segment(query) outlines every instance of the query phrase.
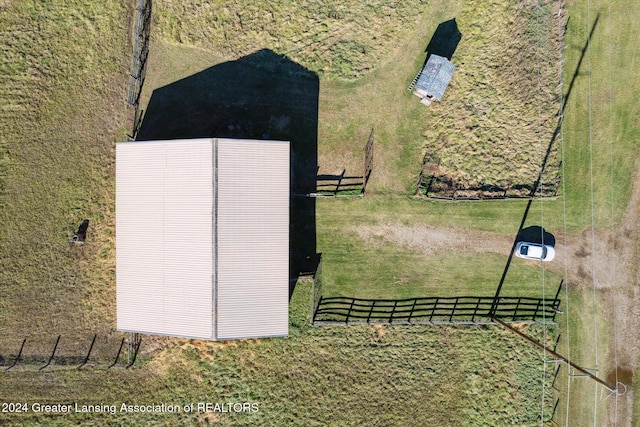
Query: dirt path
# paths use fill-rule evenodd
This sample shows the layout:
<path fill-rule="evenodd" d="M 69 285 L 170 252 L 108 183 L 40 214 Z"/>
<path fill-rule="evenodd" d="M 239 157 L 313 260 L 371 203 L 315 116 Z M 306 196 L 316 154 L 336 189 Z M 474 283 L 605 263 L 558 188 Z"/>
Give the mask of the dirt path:
<path fill-rule="evenodd" d="M 401 246 L 406 246 L 419 251 L 428 256 L 444 251 L 467 252 L 492 252 L 508 256 L 513 243 L 513 237 L 488 232 L 432 227 L 424 225 L 407 226 L 395 223 L 389 223 L 381 225 L 353 228 L 364 241 L 381 237 Z M 611 289 L 612 283 L 606 279 L 610 277 L 612 247 L 610 233 L 597 233 L 595 238 L 598 243 L 596 247 L 596 256 L 592 258 L 591 232 L 589 231 L 577 236 L 568 236 L 566 252 L 563 235 L 557 235 L 555 248 L 557 254 L 553 263 L 545 263 L 545 268 L 564 274 L 565 258 L 567 258 L 568 276 L 572 285 L 586 288 L 590 288 L 592 284 L 592 269 L 596 271 L 596 284 L 599 289 Z M 619 242 L 616 236 L 616 245 L 626 249 L 626 243 Z M 622 275 L 619 281 L 627 276 Z"/>
<path fill-rule="evenodd" d="M 617 360 L 618 380 L 624 383 L 627 393 L 618 396 L 617 405 L 612 405 L 609 412 L 609 425 L 614 425 L 617 406 L 617 426 L 631 426 L 633 418 L 634 396 L 633 384 L 635 379 L 634 374 L 638 369 L 640 361 L 640 342 L 638 338 L 640 329 L 640 270 L 637 265 L 640 260 L 640 178 L 640 165 L 637 165 L 632 196 L 628 207 L 620 223 L 614 230 L 615 248 L 611 251 L 615 265 L 615 289 L 606 289 L 603 293 L 607 306 L 607 311 L 613 314 L 615 308 L 615 317 L 609 321 L 615 323 L 613 332 L 618 347 L 614 349 L 614 339 L 612 345 L 611 351 L 617 353 Z M 610 381 L 615 381 L 615 370 L 607 374 Z M 610 238 L 607 245 L 612 246 Z"/>

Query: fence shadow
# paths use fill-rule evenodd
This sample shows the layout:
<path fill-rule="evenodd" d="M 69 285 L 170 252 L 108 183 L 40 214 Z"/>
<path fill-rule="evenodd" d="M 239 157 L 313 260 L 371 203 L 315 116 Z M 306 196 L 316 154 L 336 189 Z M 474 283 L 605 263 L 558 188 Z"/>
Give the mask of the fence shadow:
<path fill-rule="evenodd" d="M 364 147 L 363 156 L 363 174 L 359 176 L 356 175 L 352 176 L 347 175 L 346 168 L 339 174 L 320 174 L 316 176 L 317 186 L 316 196 L 364 196 L 373 170 L 374 146 L 374 130 L 372 129 L 369 135 L 367 142 Z"/>
<path fill-rule="evenodd" d="M 128 338 L 123 336 L 118 346 L 112 345 L 105 346 L 106 342 L 102 342 L 103 347 L 95 357 L 96 344 L 98 340 L 97 333 L 93 338 L 86 341 L 84 349 L 75 353 L 59 349 L 62 343 L 70 340 L 75 342 L 75 338 L 64 337 L 60 335 L 51 343 L 25 338 L 15 352 L 0 356 L 0 371 L 5 372 L 12 370 L 31 370 L 42 371 L 54 369 L 81 369 L 85 367 L 110 369 L 111 368 L 131 368 L 134 364 L 140 351 L 142 339 L 140 334 L 128 334 Z M 105 353 L 110 353 L 111 359 L 105 359 Z"/>
<path fill-rule="evenodd" d="M 300 275 L 313 274 L 317 264 L 316 246 L 315 199 L 308 197 L 295 197 L 316 191 L 318 107 L 319 81 L 317 74 L 283 56 L 268 49 L 262 49 L 239 59 L 218 64 L 153 91 L 139 130 L 136 140 L 157 140 L 211 137 L 285 140 L 291 143 L 290 254 L 290 296 Z M 250 176 L 246 179 L 269 179 L 265 177 Z"/>

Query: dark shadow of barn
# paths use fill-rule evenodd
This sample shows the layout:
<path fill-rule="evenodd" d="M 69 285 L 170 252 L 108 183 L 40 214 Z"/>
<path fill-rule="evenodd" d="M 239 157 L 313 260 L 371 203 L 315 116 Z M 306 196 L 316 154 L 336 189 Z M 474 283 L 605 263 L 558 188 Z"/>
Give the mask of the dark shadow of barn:
<path fill-rule="evenodd" d="M 290 296 L 297 278 L 302 274 L 315 272 L 318 260 L 316 250 L 315 199 L 296 196 L 314 192 L 316 187 L 318 107 L 319 79 L 317 75 L 291 60 L 268 49 L 263 49 L 237 60 L 222 63 L 153 91 L 135 140 L 146 140 L 215 137 L 286 140 L 291 142 L 290 274 L 291 279 Z M 246 176 L 247 180 L 269 180 L 264 176 Z"/>

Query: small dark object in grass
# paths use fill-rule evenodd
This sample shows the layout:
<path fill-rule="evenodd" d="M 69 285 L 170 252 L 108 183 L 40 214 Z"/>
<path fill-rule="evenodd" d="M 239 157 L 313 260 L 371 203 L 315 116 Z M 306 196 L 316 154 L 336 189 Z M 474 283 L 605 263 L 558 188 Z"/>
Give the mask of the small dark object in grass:
<path fill-rule="evenodd" d="M 85 219 L 80 225 L 77 232 L 70 238 L 70 242 L 74 243 L 83 244 L 85 244 L 84 243 L 86 239 L 86 235 L 89 224 L 89 220 Z"/>

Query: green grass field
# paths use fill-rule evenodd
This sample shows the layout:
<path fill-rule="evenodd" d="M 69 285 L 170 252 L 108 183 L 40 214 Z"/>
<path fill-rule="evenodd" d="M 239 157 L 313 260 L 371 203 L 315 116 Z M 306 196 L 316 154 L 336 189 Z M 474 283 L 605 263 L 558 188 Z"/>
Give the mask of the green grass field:
<path fill-rule="evenodd" d="M 589 230 L 593 222 L 597 231 L 611 230 L 613 217 L 615 234 L 624 226 L 620 220 L 629 203 L 632 182 L 637 168 L 639 123 L 640 111 L 637 104 L 639 74 L 636 66 L 640 53 L 634 38 L 638 31 L 638 12 L 629 1 L 612 4 L 602 1 L 592 1 L 587 11 L 588 2 L 570 2 L 569 13 L 571 17 L 566 38 L 564 77 L 565 93 L 575 75 L 575 80 L 565 111 L 565 177 L 568 226 Z M 599 294 L 594 307 L 591 287 L 579 287 L 570 293 L 570 326 L 564 335 L 571 334 L 571 356 L 588 366 L 595 366 L 597 344 L 601 378 L 611 381 L 615 356 L 611 347 L 615 331 L 613 307 L 603 301 L 606 293 Z M 613 423 L 607 412 L 614 403 L 614 398 L 604 401 L 595 395 L 593 383 L 573 380 L 571 384 L 570 400 L 566 400 L 566 385 L 563 389 L 559 419 L 565 421 L 565 414 L 576 425 L 593 424 L 594 410 L 602 424 Z M 638 382 L 634 380 L 635 406 L 629 425 L 638 425 Z M 591 52 L 585 50 L 582 65 L 577 67 L 589 33 L 592 29 Z M 599 314 L 597 319 L 598 343 L 594 336 L 594 311 Z M 566 341 L 561 348 L 566 354 Z M 593 181 L 593 194 L 589 183 Z M 592 152 L 588 147 L 591 138 Z M 566 384 L 566 377 L 560 382 Z"/>
<path fill-rule="evenodd" d="M 113 142 L 124 137 L 130 114 L 125 107 L 129 48 L 126 34 L 129 29 L 127 10 L 120 2 L 110 1 L 98 3 L 78 0 L 52 3 L 13 1 L 0 7 L 3 30 L 0 34 L 0 43 L 4 54 L 1 66 L 2 145 L 5 149 L 0 215 L 0 327 L 3 336 L 2 355 L 15 350 L 24 337 L 29 336 L 51 345 L 59 333 L 68 337 L 61 350 L 75 351 L 74 340 L 86 340 L 94 331 L 107 335 L 113 327 L 113 283 L 114 277 L 113 254 L 114 169 Z M 67 242 L 84 218 L 90 220 L 90 239 L 84 247 L 71 247 Z"/>
<path fill-rule="evenodd" d="M 517 202 L 502 203 L 493 210 L 488 208 L 485 202 L 455 203 L 429 203 L 409 198 L 390 198 L 366 197 L 358 200 L 333 200 L 321 199 L 318 204 L 318 251 L 323 253 L 323 294 L 327 296 L 339 295 L 366 298 L 412 298 L 426 296 L 457 296 L 470 295 L 493 296 L 501 276 L 522 215 L 523 203 Z M 517 259 L 511 265 L 505 282 L 503 295 L 542 297 L 540 265 Z M 546 296 L 553 297 L 560 279 L 560 272 L 548 270 L 544 276 L 549 284 Z M 464 223 L 465 219 L 473 222 L 462 234 L 454 227 Z M 454 213 L 462 211 L 463 215 L 459 218 Z M 470 212 L 479 212 L 471 217 Z M 504 224 L 511 224 L 511 230 Z"/>
<path fill-rule="evenodd" d="M 6 400 L 49 403 L 169 403 L 255 401 L 261 406 L 257 414 L 131 415 L 0 415 L 2 425 L 138 424 L 179 425 L 195 422 L 228 425 L 538 425 L 540 416 L 542 380 L 546 381 L 545 417 L 555 403 L 549 368 L 544 374 L 540 351 L 500 328 L 309 327 L 310 283 L 298 284 L 291 306 L 291 337 L 283 339 L 212 343 L 173 339 L 145 339 L 140 365 L 131 371 L 92 369 L 77 371 L 58 366 L 48 372 L 35 372 L 58 334 L 63 334 L 61 357 L 81 354 L 94 332 L 103 338 L 94 356 L 104 362 L 115 353 L 121 334 L 115 332 L 113 144 L 131 130 L 132 111 L 125 105 L 131 46 L 128 36 L 135 7 L 112 1 L 62 0 L 50 3 L 15 1 L 0 3 L 0 45 L 6 55 L 0 63 L 0 263 L 0 355 L 9 361 L 24 337 L 29 337 L 32 364 L 0 376 Z M 526 74 L 506 75 L 508 69 L 530 70 L 531 52 L 506 68 L 491 69 L 508 37 L 517 40 L 515 47 L 533 43 L 531 3 L 496 0 L 489 5 L 472 2 L 344 2 L 247 2 L 237 3 L 162 2 L 155 5 L 150 62 L 141 103 L 144 109 L 154 90 L 217 64 L 266 48 L 285 55 L 319 75 L 318 148 L 319 173 L 360 173 L 362 149 L 373 126 L 376 137 L 376 157 L 369 197 L 317 201 L 317 250 L 323 253 L 324 294 L 386 298 L 458 295 L 493 295 L 526 206 L 526 201 L 443 203 L 413 199 L 411 195 L 424 153 L 447 127 L 463 130 L 444 152 L 453 161 L 471 148 L 456 145 L 468 136 L 479 146 L 538 116 L 530 111 L 534 88 Z M 591 19 L 602 12 L 592 46 L 594 141 L 595 225 L 599 231 L 610 226 L 611 194 L 608 149 L 607 58 L 615 58 L 614 101 L 614 217 L 619 220 L 629 201 L 638 133 L 634 60 L 637 56 L 633 15 L 617 5 L 608 25 L 604 2 L 594 2 Z M 461 67 L 444 99 L 466 98 L 483 72 L 504 80 L 505 86 L 483 87 L 469 110 L 454 102 L 425 107 L 405 89 L 424 61 L 424 50 L 438 24 L 455 17 L 464 36 L 452 61 Z M 565 112 L 565 171 L 568 236 L 578 235 L 591 225 L 588 158 L 584 143 L 588 138 L 585 65 L 583 61 Z M 542 277 L 548 293 L 554 294 L 564 271 L 554 267 L 546 269 L 515 259 L 506 278 L 503 295 L 541 296 Z M 586 292 L 576 288 L 570 293 L 572 354 L 589 364 L 591 308 Z M 573 76 L 588 30 L 583 2 L 570 3 L 564 70 L 565 92 Z M 532 204 L 525 226 L 542 224 L 560 240 L 563 232 L 563 198 Z M 530 174 L 530 157 L 538 158 L 537 137 L 547 144 L 555 108 L 545 116 L 540 136 L 526 125 L 519 143 L 532 145 L 523 159 L 513 148 L 517 173 Z M 569 413 L 577 426 L 590 423 L 593 387 L 574 381 Z M 501 149 L 467 163 L 469 180 L 501 180 L 510 168 L 492 161 Z M 70 248 L 67 240 L 85 217 L 91 221 L 88 244 Z M 544 103 L 554 104 L 554 62 L 549 61 L 541 72 L 545 79 Z M 502 106 L 488 115 L 478 115 L 483 102 Z M 527 331 L 542 340 L 543 330 L 533 327 Z M 550 345 L 558 330 L 554 327 L 546 333 Z M 476 119 L 483 131 L 466 128 Z M 607 340 L 599 345 L 605 361 Z M 601 322 L 603 338 L 611 325 Z M 514 87 L 521 89 L 517 96 L 507 96 Z M 457 239 L 438 240 L 444 232 Z M 616 50 L 610 57 L 608 39 Z"/>

